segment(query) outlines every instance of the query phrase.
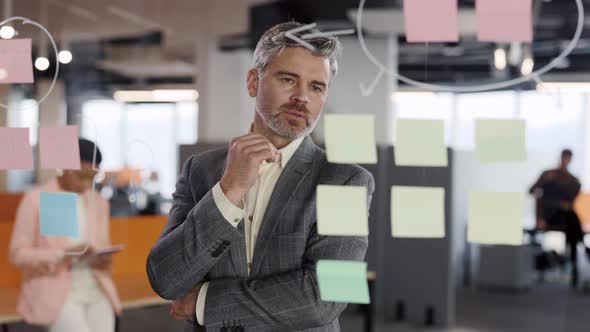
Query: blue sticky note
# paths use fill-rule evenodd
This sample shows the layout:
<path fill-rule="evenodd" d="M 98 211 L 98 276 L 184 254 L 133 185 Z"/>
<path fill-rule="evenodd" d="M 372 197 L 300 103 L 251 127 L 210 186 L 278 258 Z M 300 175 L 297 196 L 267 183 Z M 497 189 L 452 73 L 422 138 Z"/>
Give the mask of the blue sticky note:
<path fill-rule="evenodd" d="M 59 236 L 76 238 L 80 236 L 78 221 L 78 195 L 71 193 L 58 193 L 40 192 L 40 231 L 42 235 L 51 236 Z"/>
<path fill-rule="evenodd" d="M 316 268 L 321 300 L 329 302 L 338 302 L 364 304 L 370 303 L 370 298 L 367 279 L 367 265 L 365 262 L 353 261 L 321 260 L 316 264 Z"/>

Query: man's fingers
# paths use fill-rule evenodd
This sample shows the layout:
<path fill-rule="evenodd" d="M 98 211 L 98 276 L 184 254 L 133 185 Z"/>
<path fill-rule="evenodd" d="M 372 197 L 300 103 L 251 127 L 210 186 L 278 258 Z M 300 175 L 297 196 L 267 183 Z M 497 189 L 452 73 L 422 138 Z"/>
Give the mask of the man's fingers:
<path fill-rule="evenodd" d="M 243 151 L 248 148 L 252 146 L 265 143 L 269 145 L 269 146 L 273 145 L 265 138 L 261 137 L 255 137 L 257 138 L 250 139 L 250 140 L 233 143 L 235 145 L 232 145 L 233 149 L 239 151 Z"/>
<path fill-rule="evenodd" d="M 173 319 L 178 320 L 184 320 L 192 318 L 192 315 L 186 314 L 178 311 L 171 308 L 170 313 L 170 315 Z"/>
<path fill-rule="evenodd" d="M 230 142 L 230 146 L 239 145 L 243 147 L 244 148 L 253 144 L 256 144 L 263 141 L 268 142 L 268 144 L 274 148 L 272 144 L 267 138 L 262 135 L 258 134 L 251 133 L 246 135 L 245 135 L 235 138 Z"/>
<path fill-rule="evenodd" d="M 251 154 L 252 156 L 255 160 L 260 160 L 262 163 L 262 160 L 273 161 L 275 157 L 275 155 L 270 149 L 266 149 Z"/>
<path fill-rule="evenodd" d="M 254 145 L 252 145 L 243 150 L 244 153 L 248 154 L 252 154 L 256 153 L 260 151 L 267 150 L 271 152 L 272 153 L 273 151 L 269 144 L 265 142 L 261 142 Z"/>
<path fill-rule="evenodd" d="M 259 134 L 250 133 L 245 135 L 232 139 L 230 143 L 233 144 L 237 143 L 242 144 L 246 144 L 254 140 L 267 140 L 265 137 Z"/>

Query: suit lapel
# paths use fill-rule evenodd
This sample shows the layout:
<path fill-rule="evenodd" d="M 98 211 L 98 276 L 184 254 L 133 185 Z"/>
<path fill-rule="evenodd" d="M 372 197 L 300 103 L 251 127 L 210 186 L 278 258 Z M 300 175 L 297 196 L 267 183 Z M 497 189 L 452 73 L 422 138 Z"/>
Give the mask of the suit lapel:
<path fill-rule="evenodd" d="M 260 267 L 268 248 L 269 241 L 281 220 L 281 215 L 302 181 L 310 172 L 316 147 L 312 140 L 308 136 L 303 141 L 295 153 L 291 158 L 280 175 L 274 188 L 262 221 L 261 229 L 257 240 L 255 246 L 251 275 L 256 275 Z"/>

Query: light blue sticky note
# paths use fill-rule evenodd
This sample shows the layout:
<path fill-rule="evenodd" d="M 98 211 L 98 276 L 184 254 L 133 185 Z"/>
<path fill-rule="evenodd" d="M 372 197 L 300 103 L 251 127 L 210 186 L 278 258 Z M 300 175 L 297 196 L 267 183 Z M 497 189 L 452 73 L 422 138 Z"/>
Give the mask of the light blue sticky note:
<path fill-rule="evenodd" d="M 51 236 L 59 236 L 76 238 L 79 237 L 78 212 L 78 195 L 71 193 L 58 193 L 40 192 L 40 231 L 42 235 Z"/>
<path fill-rule="evenodd" d="M 370 303 L 370 298 L 367 280 L 367 266 L 366 262 L 352 261 L 326 260 L 319 260 L 316 267 L 321 299 L 327 302 L 337 302 L 366 304 Z"/>

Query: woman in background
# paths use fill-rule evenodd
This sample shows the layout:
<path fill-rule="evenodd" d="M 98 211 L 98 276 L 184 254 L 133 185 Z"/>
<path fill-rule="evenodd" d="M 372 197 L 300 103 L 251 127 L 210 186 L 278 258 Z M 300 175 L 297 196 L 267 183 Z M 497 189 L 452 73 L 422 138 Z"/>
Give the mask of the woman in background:
<path fill-rule="evenodd" d="M 84 139 L 79 140 L 81 164 L 81 170 L 68 170 L 44 184 L 33 188 L 25 194 L 18 209 L 10 246 L 10 261 L 22 271 L 23 278 L 18 308 L 25 321 L 31 324 L 47 326 L 50 332 L 113 332 L 115 327 L 115 314 L 121 314 L 121 305 L 111 275 L 112 257 L 108 255 L 91 256 L 94 250 L 110 247 L 109 230 L 109 204 L 97 193 L 92 191 L 93 180 L 97 172 L 93 169 L 94 143 Z M 39 214 L 40 192 L 71 192 L 79 194 L 84 217 L 79 220 L 80 238 L 50 237 L 40 234 Z M 100 164 L 102 159 L 100 151 L 96 147 L 96 165 Z"/>

